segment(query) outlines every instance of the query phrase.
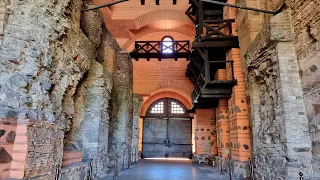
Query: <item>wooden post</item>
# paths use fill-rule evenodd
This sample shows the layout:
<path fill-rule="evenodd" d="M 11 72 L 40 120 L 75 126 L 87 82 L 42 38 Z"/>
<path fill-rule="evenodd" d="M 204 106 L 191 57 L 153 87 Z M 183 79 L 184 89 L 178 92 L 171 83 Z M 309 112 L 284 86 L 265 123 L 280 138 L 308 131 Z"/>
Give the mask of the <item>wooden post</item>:
<path fill-rule="evenodd" d="M 205 55 L 204 59 L 205 63 L 205 78 L 208 83 L 211 79 L 210 74 L 210 69 L 209 54 L 207 48 L 204 52 L 204 57 Z"/>
<path fill-rule="evenodd" d="M 198 16 L 199 14 L 199 25 L 198 29 L 199 27 L 199 31 L 200 39 L 201 39 L 203 32 L 203 2 L 200 0 L 199 3 Z"/>

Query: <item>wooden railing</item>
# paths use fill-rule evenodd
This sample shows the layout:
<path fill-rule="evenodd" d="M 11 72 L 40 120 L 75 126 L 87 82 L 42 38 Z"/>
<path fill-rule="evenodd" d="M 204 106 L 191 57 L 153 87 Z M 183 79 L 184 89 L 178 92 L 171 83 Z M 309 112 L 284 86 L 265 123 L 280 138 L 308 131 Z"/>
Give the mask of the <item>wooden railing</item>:
<path fill-rule="evenodd" d="M 190 53 L 190 42 L 188 41 L 136 41 L 135 44 L 135 48 L 130 54 L 132 58 L 137 60 L 140 58 L 144 58 L 148 60 L 151 58 L 156 58 L 160 60 L 163 59 L 170 59 L 187 58 L 188 60 Z"/>
<path fill-rule="evenodd" d="M 217 16 L 219 17 L 215 19 L 204 19 L 208 14 L 208 10 L 205 10 L 203 2 L 198 0 L 192 0 L 192 5 L 187 9 L 185 13 L 194 24 L 195 24 L 196 28 L 195 42 L 199 42 L 207 40 L 214 40 L 219 39 L 234 38 L 234 35 L 232 33 L 232 24 L 236 21 L 233 19 L 221 19 L 223 18 L 218 16 L 224 11 L 222 9 L 220 10 L 211 10 L 210 9 L 209 14 L 213 16 Z"/>
<path fill-rule="evenodd" d="M 235 80 L 234 71 L 234 61 L 210 61 L 209 63 L 209 67 L 206 67 L 206 64 L 204 65 L 203 66 L 198 77 L 196 81 L 194 90 L 192 94 L 192 100 L 194 101 L 198 99 L 198 98 L 201 94 L 201 89 L 207 85 L 205 84 L 208 84 L 212 82 L 225 81 L 231 81 L 233 82 L 237 80 Z M 210 64 L 217 64 L 220 63 L 226 63 L 228 68 L 232 68 L 230 70 L 226 79 L 217 79 L 210 77 L 212 76 L 211 72 L 210 74 Z M 232 73 L 229 75 L 230 71 Z M 215 73 L 219 73 L 218 71 Z M 209 71 L 209 72 L 207 72 L 205 71 Z"/>
<path fill-rule="evenodd" d="M 141 53 L 162 53 L 167 50 L 171 51 L 173 53 L 189 52 L 190 50 L 190 45 L 189 41 L 136 41 L 135 43 L 135 47 L 134 52 Z M 170 43 L 170 45 L 166 45 L 166 43 Z"/>

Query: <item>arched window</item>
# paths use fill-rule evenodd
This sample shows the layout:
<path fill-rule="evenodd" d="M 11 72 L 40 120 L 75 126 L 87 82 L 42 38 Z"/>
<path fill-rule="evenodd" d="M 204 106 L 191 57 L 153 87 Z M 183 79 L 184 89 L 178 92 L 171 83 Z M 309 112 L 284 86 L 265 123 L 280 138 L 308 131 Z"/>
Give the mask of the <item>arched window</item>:
<path fill-rule="evenodd" d="M 185 112 L 183 108 L 184 107 L 180 107 L 182 106 L 177 103 L 172 101 L 171 102 L 171 113 L 174 114 L 184 114 Z"/>
<path fill-rule="evenodd" d="M 165 103 L 162 102 L 157 103 L 159 104 L 154 105 L 154 108 L 153 106 L 150 112 L 152 114 L 160 114 L 164 113 L 164 109 L 162 108 L 164 108 L 163 104 Z"/>
<path fill-rule="evenodd" d="M 166 36 L 162 38 L 162 43 L 161 52 L 164 53 L 172 53 L 173 51 L 173 38 L 169 36 Z"/>
<path fill-rule="evenodd" d="M 169 98 L 164 98 L 156 101 L 148 108 L 146 116 L 149 117 L 189 117 L 189 114 L 187 108 L 179 101 L 175 99 Z"/>

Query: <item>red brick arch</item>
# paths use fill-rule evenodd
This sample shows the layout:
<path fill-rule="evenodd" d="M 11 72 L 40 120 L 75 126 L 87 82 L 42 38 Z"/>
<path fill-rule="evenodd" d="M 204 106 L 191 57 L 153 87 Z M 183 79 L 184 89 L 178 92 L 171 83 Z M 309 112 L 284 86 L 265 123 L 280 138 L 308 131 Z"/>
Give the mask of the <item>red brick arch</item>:
<path fill-rule="evenodd" d="M 144 101 L 140 112 L 141 116 L 145 116 L 147 110 L 152 103 L 159 99 L 164 98 L 171 98 L 179 100 L 180 102 L 186 106 L 186 108 L 190 109 L 192 107 L 191 100 L 190 96 L 181 91 L 172 89 L 162 89 L 155 91 L 148 99 Z"/>

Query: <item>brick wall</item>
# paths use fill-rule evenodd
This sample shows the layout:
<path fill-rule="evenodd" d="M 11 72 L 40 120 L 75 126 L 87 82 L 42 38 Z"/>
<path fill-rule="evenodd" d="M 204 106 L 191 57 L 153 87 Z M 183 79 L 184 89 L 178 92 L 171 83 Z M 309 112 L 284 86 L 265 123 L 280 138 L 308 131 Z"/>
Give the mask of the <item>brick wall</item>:
<path fill-rule="evenodd" d="M 34 121 L 22 118 L 16 119 L 1 119 L 0 129 L 4 128 L 7 133 L 1 137 L 0 141 L 5 140 L 1 145 L 8 152 L 7 156 L 10 156 L 11 160 L 7 163 L 0 163 L 0 175 L 1 179 L 12 178 L 21 179 L 27 177 L 35 177 L 45 179 L 52 179 L 55 175 L 55 169 L 61 165 L 63 141 L 63 131 L 59 129 L 57 124 L 41 121 Z M 3 150 L 1 156 L 5 155 Z M 5 160 L 2 156 L 1 160 Z"/>
<path fill-rule="evenodd" d="M 62 161 L 62 156 L 63 142 L 64 132 L 60 129 L 59 129 L 57 124 L 39 121 L 29 121 L 27 124 L 27 144 L 23 144 L 15 145 L 14 150 L 20 153 L 27 151 L 24 169 L 24 177 L 31 177 L 46 178 L 50 179 L 55 177 L 55 169 L 61 165 Z M 17 164 L 12 166 L 19 169 L 19 165 Z M 14 172 L 13 174 L 15 174 L 19 172 Z"/>
<path fill-rule="evenodd" d="M 14 150 L 13 152 L 14 143 L 16 140 L 17 136 L 16 132 L 17 128 L 17 123 L 15 120 L 9 119 L 2 119 L 0 122 L 0 172 L 0 179 L 6 179 L 10 177 L 10 174 L 12 170 L 12 164 L 17 162 L 13 162 L 13 158 L 15 154 Z M 18 136 L 19 140 L 17 141 L 21 141 L 22 138 L 20 138 L 20 133 Z M 9 137 L 11 137 L 16 137 L 13 139 Z"/>
<path fill-rule="evenodd" d="M 112 89 L 111 100 L 111 115 L 109 127 L 109 137 L 113 137 L 109 139 L 109 151 L 108 155 L 110 160 L 112 166 L 116 160 L 117 161 L 119 172 L 130 165 L 131 161 L 132 130 L 133 112 L 133 93 L 132 88 L 133 84 L 133 78 L 132 74 L 133 72 L 132 61 L 129 55 L 126 51 L 123 50 L 117 53 L 117 60 L 115 65 L 116 69 L 113 78 L 114 88 Z M 109 169 L 113 170 L 115 168 L 113 166 Z M 121 165 L 124 164 L 124 168 Z"/>
<path fill-rule="evenodd" d="M 56 167 L 61 165 L 63 148 L 65 152 L 78 150 L 83 152 L 81 160 L 88 164 L 90 158 L 94 158 L 93 176 L 101 178 L 107 175 L 109 163 L 108 156 L 109 102 L 113 78 L 111 73 L 115 72 L 115 63 L 119 47 L 105 27 L 98 11 L 85 13 L 81 13 L 80 9 L 87 5 L 80 0 L 55 1 L 51 0 L 45 1 L 37 0 L 35 1 L 13 1 L 10 7 L 12 11 L 5 26 L 4 36 L 1 41 L 0 57 L 1 61 L 0 70 L 0 96 L 0 113 L 1 117 L 14 119 L 19 121 L 18 126 L 21 138 L 17 132 L 16 137 L 17 144 L 12 145 L 13 158 L 11 171 L 12 178 L 53 179 L 54 171 Z M 80 157 L 73 161 L 61 170 L 64 172 L 68 170 L 74 171 L 88 170 L 79 162 Z M 131 128 L 132 111 L 128 110 L 126 126 Z M 127 84 L 121 87 L 127 89 L 126 94 L 132 93 L 132 85 Z M 123 69 L 123 72 L 129 72 L 127 79 L 132 79 L 132 69 Z M 124 75 L 117 70 L 119 79 Z M 127 144 L 131 143 L 131 139 L 124 139 Z M 128 57 L 125 62 L 131 62 Z M 121 69 L 123 64 L 116 67 Z M 119 97 L 114 101 L 120 101 Z M 127 101 L 132 103 L 132 99 Z"/>
<path fill-rule="evenodd" d="M 299 177 L 297 172 L 302 171 L 308 177 L 312 177 L 311 162 L 311 144 L 310 137 L 306 132 L 308 127 L 305 113 L 305 109 L 302 98 L 302 91 L 299 79 L 297 59 L 293 41 L 294 36 L 290 10 L 288 9 L 275 16 L 270 19 L 270 23 L 266 23 L 261 32 L 250 46 L 245 57 L 248 64 L 248 74 L 249 72 L 248 85 L 249 93 L 256 97 L 258 93 L 259 98 L 252 101 L 252 117 L 257 117 L 256 111 L 259 109 L 259 114 L 260 118 L 252 119 L 253 123 L 253 134 L 257 136 L 253 142 L 254 150 L 253 152 L 256 157 L 256 177 L 269 179 L 284 178 L 294 179 Z M 286 142 L 285 147 L 283 142 Z"/>
<path fill-rule="evenodd" d="M 215 114 L 215 110 L 213 109 L 198 109 L 196 110 L 195 123 L 194 127 L 195 129 L 195 145 L 196 143 L 195 150 L 195 154 L 204 154 L 211 155 L 209 154 L 216 155 L 217 155 L 217 145 L 216 128 L 215 121 L 216 119 Z"/>
<path fill-rule="evenodd" d="M 290 6 L 292 10 L 292 14 L 293 24 L 295 32 L 295 49 L 296 49 L 299 66 L 299 72 L 301 80 L 303 91 L 304 101 L 306 108 L 306 113 L 310 124 L 309 125 L 312 141 L 313 167 L 314 173 L 320 173 L 320 138 L 319 134 L 320 130 L 320 124 L 319 111 L 317 111 L 317 107 L 320 106 L 320 101 L 319 97 L 320 89 L 320 60 L 319 62 L 320 54 L 320 33 L 319 35 L 320 27 L 320 15 L 319 17 L 320 9 L 320 2 L 316 0 L 301 1 L 296 2 L 292 1 L 288 1 L 288 6 Z"/>
<path fill-rule="evenodd" d="M 301 0 L 297 1 L 286 1 L 286 8 L 291 10 L 291 19 L 286 19 L 287 22 L 292 21 L 291 27 L 295 28 L 292 35 L 298 61 L 299 71 L 303 93 L 303 97 L 306 110 L 306 114 L 309 121 L 310 134 L 312 139 L 313 167 L 314 172 L 320 172 L 319 166 L 320 162 L 320 151 L 316 150 L 320 148 L 318 135 L 320 131 L 319 126 L 320 122 L 318 117 L 318 113 L 316 110 L 320 103 L 318 96 L 320 89 L 319 83 L 320 73 L 319 69 L 320 63 L 318 59 L 320 55 L 319 50 L 319 12 L 320 2 L 316 0 Z M 247 72 L 248 63 L 243 59 L 247 49 L 256 38 L 263 38 L 263 36 L 257 36 L 260 32 L 263 33 L 264 23 L 269 23 L 272 18 L 272 15 L 243 10 L 239 10 L 237 15 L 238 19 L 240 47 L 241 47 L 241 56 L 245 73 L 248 80 L 250 76 Z M 246 86 L 251 88 L 246 95 L 251 96 L 251 118 L 254 119 L 253 127 L 258 127 L 260 124 L 259 108 L 257 106 L 260 100 L 258 86 L 260 85 L 248 84 Z M 257 1 L 247 0 L 239 0 L 239 4 L 253 7 L 275 11 L 281 6 L 283 2 L 279 0 L 274 0 L 270 1 L 264 0 Z M 254 134 L 259 132 L 253 132 L 253 139 L 258 138 Z M 280 27 L 285 27 L 284 25 L 276 24 Z M 278 34 L 278 32 L 273 35 Z"/>

